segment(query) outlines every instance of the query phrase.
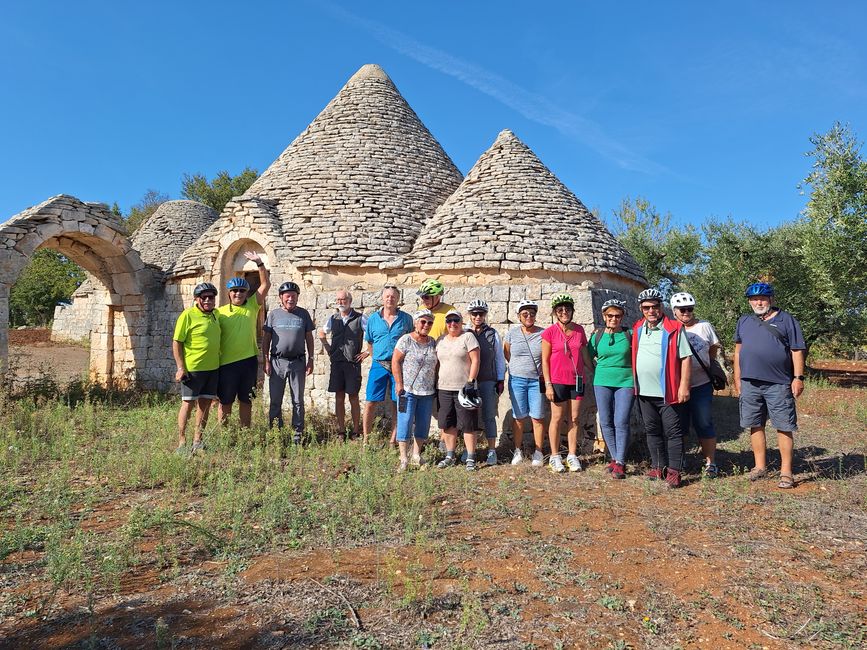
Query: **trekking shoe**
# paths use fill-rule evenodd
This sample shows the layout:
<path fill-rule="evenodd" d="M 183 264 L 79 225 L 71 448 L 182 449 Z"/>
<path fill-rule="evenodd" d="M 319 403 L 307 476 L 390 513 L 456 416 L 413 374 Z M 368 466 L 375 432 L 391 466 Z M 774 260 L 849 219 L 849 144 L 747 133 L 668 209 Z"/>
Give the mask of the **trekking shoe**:
<path fill-rule="evenodd" d="M 570 472 L 578 472 L 582 470 L 582 467 L 579 458 L 575 455 L 571 454 L 567 456 L 566 463 Z"/>
<path fill-rule="evenodd" d="M 476 464 L 476 460 L 472 458 L 467 458 L 466 463 L 466 470 L 471 472 L 476 470 L 477 468 Z"/>
<path fill-rule="evenodd" d="M 625 470 L 625 465 L 615 462 L 612 470 L 611 471 L 611 479 L 626 479 Z"/>
<path fill-rule="evenodd" d="M 515 449 L 513 455 L 511 462 L 512 465 L 520 465 L 523 461 L 523 454 L 521 449 Z"/>
<path fill-rule="evenodd" d="M 203 453 L 205 448 L 203 441 L 199 440 L 200 441 L 193 442 L 190 452 L 193 455 L 197 453 Z"/>
<path fill-rule="evenodd" d="M 704 476 L 710 479 L 718 477 L 719 473 L 718 466 L 714 463 L 709 463 L 705 465 L 704 472 Z"/>
<path fill-rule="evenodd" d="M 681 483 L 681 475 L 680 471 L 674 470 L 669 468 L 666 470 L 665 481 L 667 488 L 676 488 L 680 487 Z"/>
<path fill-rule="evenodd" d="M 447 456 L 437 464 L 437 468 L 442 469 L 451 467 L 455 466 L 456 462 L 455 458 L 452 456 Z"/>
<path fill-rule="evenodd" d="M 534 467 L 542 467 L 544 464 L 544 457 L 541 451 L 538 450 L 533 453 L 531 460 L 532 460 L 531 465 Z"/>
<path fill-rule="evenodd" d="M 550 456 L 548 468 L 550 472 L 557 473 L 562 473 L 566 471 L 561 458 L 559 454 Z"/>
<path fill-rule="evenodd" d="M 492 449 L 488 451 L 486 459 L 486 464 L 489 466 L 494 466 L 498 464 L 498 460 L 496 450 Z"/>
<path fill-rule="evenodd" d="M 648 480 L 663 480 L 663 471 L 659 468 L 651 468 L 645 475 Z"/>

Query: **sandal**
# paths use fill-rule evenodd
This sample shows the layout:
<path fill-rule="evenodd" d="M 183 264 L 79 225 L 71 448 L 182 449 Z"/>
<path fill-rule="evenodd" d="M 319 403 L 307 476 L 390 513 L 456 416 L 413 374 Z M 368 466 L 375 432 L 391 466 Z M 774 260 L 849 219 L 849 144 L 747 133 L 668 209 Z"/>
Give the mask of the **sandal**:
<path fill-rule="evenodd" d="M 778 489 L 791 489 L 795 487 L 795 482 L 793 476 L 785 474 L 780 474 L 780 480 L 777 486 Z"/>
<path fill-rule="evenodd" d="M 756 467 L 749 472 L 748 477 L 751 482 L 757 481 L 767 476 L 768 472 L 767 468 L 760 468 Z"/>

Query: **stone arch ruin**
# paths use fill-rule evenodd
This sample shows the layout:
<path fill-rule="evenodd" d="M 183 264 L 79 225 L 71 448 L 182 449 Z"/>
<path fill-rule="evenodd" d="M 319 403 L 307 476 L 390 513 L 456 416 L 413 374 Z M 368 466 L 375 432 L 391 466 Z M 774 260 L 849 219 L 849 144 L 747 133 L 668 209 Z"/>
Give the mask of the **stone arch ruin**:
<path fill-rule="evenodd" d="M 13 217 L 0 227 L 0 365 L 5 368 L 8 363 L 9 296 L 12 287 L 34 252 L 41 248 L 53 248 L 83 268 L 105 290 L 98 293 L 102 303 L 91 326 L 90 376 L 101 382 L 128 382 L 136 380 L 136 369 L 146 356 L 149 296 L 154 286 L 154 272 L 143 263 L 139 254 L 132 246 L 123 226 L 104 204 L 82 202 L 72 196 L 58 195 Z"/>

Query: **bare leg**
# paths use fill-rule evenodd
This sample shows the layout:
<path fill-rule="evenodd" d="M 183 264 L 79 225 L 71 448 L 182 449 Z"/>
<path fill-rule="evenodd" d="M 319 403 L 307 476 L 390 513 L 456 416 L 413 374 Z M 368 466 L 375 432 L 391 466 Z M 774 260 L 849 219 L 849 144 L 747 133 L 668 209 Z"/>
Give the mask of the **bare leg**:
<path fill-rule="evenodd" d="M 360 429 L 360 410 L 359 395 L 357 394 L 349 394 L 348 397 L 350 405 L 351 418 L 352 422 L 352 433 L 356 435 Z"/>
<path fill-rule="evenodd" d="M 703 455 L 707 464 L 713 464 L 715 461 L 716 438 L 700 438 L 699 441 Z"/>
<path fill-rule="evenodd" d="M 206 398 L 199 398 L 197 402 L 196 421 L 193 442 L 195 443 L 201 441 L 203 431 L 207 424 L 208 416 L 211 406 L 213 400 Z"/>
<path fill-rule="evenodd" d="M 421 457 L 425 446 L 425 439 L 414 438 L 413 451 L 413 456 Z"/>
<path fill-rule="evenodd" d="M 346 393 L 341 391 L 335 392 L 335 415 L 338 432 L 338 435 L 345 435 L 346 428 L 345 425 L 345 401 Z"/>
<path fill-rule="evenodd" d="M 552 402 L 550 406 L 551 408 L 551 417 L 549 425 L 549 442 L 551 449 L 551 456 L 559 455 L 560 443 L 560 436 L 561 426 L 566 410 L 562 404 Z"/>
<path fill-rule="evenodd" d="M 514 446 L 516 450 L 521 450 L 523 442 L 523 420 L 518 420 L 517 418 L 513 418 L 512 422 L 513 434 Z"/>
<path fill-rule="evenodd" d="M 218 415 L 221 426 L 225 426 L 227 424 L 232 412 L 232 403 L 228 404 L 218 403 Z"/>
<path fill-rule="evenodd" d="M 456 450 L 457 440 L 457 428 L 450 428 L 442 431 L 442 436 L 444 443 L 445 441 L 446 450 L 453 452 Z"/>
<path fill-rule="evenodd" d="M 752 427 L 750 431 L 751 435 L 751 444 L 754 455 L 755 463 L 755 467 L 758 469 L 766 468 L 766 436 L 764 427 Z"/>
<path fill-rule="evenodd" d="M 178 446 L 182 448 L 186 443 L 185 431 L 190 414 L 195 404 L 195 401 L 182 401 L 182 403 L 178 415 L 177 426 L 178 424 Z"/>
<path fill-rule="evenodd" d="M 569 427 L 567 434 L 568 453 L 571 455 L 577 455 L 578 442 L 578 435 L 580 427 L 580 410 L 581 400 L 569 400 L 571 412 L 568 423 Z"/>
<path fill-rule="evenodd" d="M 793 432 L 778 431 L 778 442 L 781 458 L 781 475 L 793 476 L 792 470 L 793 452 Z"/>
<path fill-rule="evenodd" d="M 543 420 L 531 418 L 533 430 L 534 442 L 536 449 L 541 452 L 544 445 L 544 422 Z"/>
<path fill-rule="evenodd" d="M 464 443 L 468 454 L 475 454 L 478 432 L 470 432 L 463 434 Z M 456 434 L 455 437 L 456 440 Z"/>
<path fill-rule="evenodd" d="M 363 441 L 366 445 L 373 425 L 375 410 L 377 402 L 368 401 L 366 402 L 363 414 Z"/>
<path fill-rule="evenodd" d="M 239 402 L 239 416 L 240 426 L 243 428 L 248 428 L 251 426 L 252 418 L 252 402 Z"/>
<path fill-rule="evenodd" d="M 395 446 L 397 442 L 397 406 L 395 402 L 391 402 L 390 410 L 391 412 L 391 418 L 393 423 L 390 441 L 391 446 Z"/>
<path fill-rule="evenodd" d="M 408 462 L 408 441 L 399 441 L 398 445 L 401 463 Z"/>

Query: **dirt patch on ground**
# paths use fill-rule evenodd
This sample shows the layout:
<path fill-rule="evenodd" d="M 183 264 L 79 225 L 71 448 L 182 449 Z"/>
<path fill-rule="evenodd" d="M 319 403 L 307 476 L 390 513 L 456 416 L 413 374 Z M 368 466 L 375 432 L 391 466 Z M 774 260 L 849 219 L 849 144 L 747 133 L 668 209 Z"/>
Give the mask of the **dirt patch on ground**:
<path fill-rule="evenodd" d="M 91 354 L 88 349 L 79 345 L 50 342 L 50 329 L 42 328 L 29 328 L 23 330 L 13 329 L 9 330 L 9 362 L 17 381 L 34 381 L 44 377 L 50 377 L 62 384 L 87 376 Z"/>
<path fill-rule="evenodd" d="M 818 376 L 843 387 L 867 387 L 867 361 L 829 360 L 819 360 L 809 362 L 809 369 Z"/>

